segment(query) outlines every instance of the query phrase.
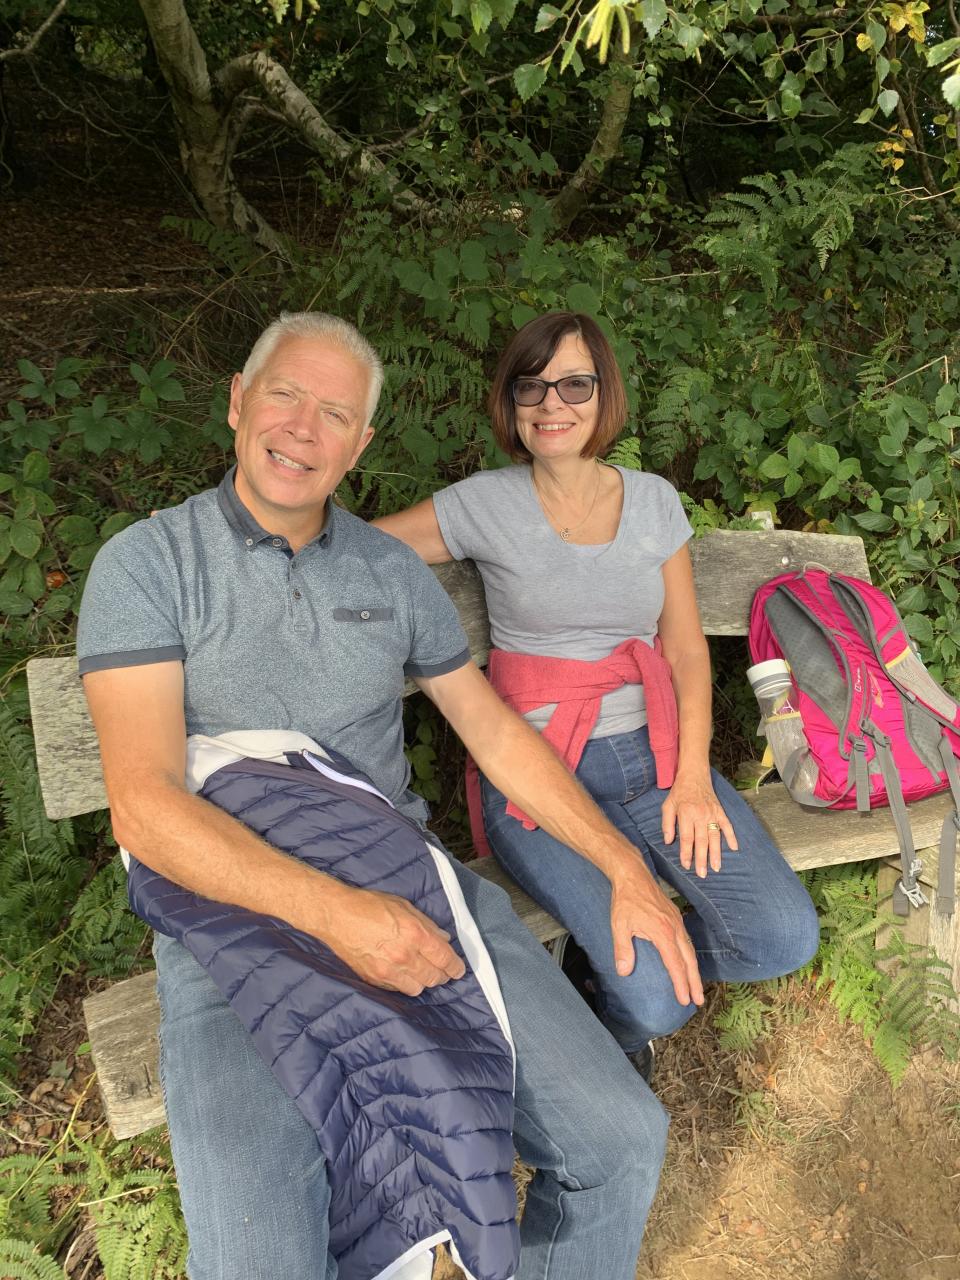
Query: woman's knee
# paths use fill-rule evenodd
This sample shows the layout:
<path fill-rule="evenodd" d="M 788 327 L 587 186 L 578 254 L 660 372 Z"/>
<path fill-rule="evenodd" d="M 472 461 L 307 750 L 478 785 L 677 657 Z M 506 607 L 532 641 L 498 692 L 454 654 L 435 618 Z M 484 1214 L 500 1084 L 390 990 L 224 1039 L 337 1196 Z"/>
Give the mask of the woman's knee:
<path fill-rule="evenodd" d="M 761 914 L 758 924 L 758 959 L 764 970 L 763 977 L 768 978 L 783 976 L 803 967 L 815 956 L 819 945 L 819 920 L 813 902 L 800 882 L 796 880 L 793 893 L 777 895 L 776 901 L 769 902 L 767 911 Z"/>

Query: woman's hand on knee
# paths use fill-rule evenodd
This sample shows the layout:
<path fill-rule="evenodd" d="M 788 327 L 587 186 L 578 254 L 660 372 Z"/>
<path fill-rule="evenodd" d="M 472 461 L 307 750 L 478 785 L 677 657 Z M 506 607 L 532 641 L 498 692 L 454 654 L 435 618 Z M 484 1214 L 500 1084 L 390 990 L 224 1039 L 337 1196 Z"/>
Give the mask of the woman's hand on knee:
<path fill-rule="evenodd" d="M 662 831 L 665 844 L 670 845 L 678 838 L 680 843 L 679 855 L 682 867 L 686 870 L 693 868 L 699 878 L 705 878 L 709 868 L 716 872 L 720 871 L 722 838 L 726 839 L 728 849 L 737 851 L 738 845 L 734 829 L 716 795 L 709 777 L 692 777 L 678 774 L 673 786 L 662 806 Z"/>

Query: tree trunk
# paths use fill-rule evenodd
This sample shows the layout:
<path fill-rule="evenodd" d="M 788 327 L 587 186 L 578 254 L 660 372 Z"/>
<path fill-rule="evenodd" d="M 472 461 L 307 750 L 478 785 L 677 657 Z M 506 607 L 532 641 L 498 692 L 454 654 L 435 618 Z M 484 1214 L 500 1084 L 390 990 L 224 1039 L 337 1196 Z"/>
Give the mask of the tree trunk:
<path fill-rule="evenodd" d="M 177 126 L 180 153 L 184 172 L 207 218 L 218 228 L 246 234 L 267 249 L 282 252 L 281 238 L 239 192 L 231 167 L 232 152 L 229 125 L 229 105 L 216 102 L 205 56 L 181 0 L 139 0 L 161 70 L 170 93 Z"/>
<path fill-rule="evenodd" d="M 628 117 L 635 81 L 631 53 L 625 53 L 618 44 L 611 52 L 610 84 L 604 102 L 598 130 L 587 154 L 575 172 L 551 203 L 554 225 L 561 230 L 567 228 L 585 205 L 592 191 L 596 188 L 609 165 L 619 152 L 621 139 Z"/>

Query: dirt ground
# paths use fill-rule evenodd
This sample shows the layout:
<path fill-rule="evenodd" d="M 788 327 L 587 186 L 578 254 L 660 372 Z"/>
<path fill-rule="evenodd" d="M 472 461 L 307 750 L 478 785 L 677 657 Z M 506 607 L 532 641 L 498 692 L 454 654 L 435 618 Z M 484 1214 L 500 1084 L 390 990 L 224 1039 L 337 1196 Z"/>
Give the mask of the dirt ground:
<path fill-rule="evenodd" d="M 933 1055 L 917 1057 L 901 1087 L 893 1089 L 856 1030 L 842 1025 L 828 1003 L 793 985 L 782 992 L 774 1013 L 774 1031 L 749 1054 L 725 1052 L 711 1026 L 709 1011 L 659 1049 L 654 1086 L 673 1119 L 668 1155 L 636 1280 L 960 1280 L 960 1068 Z M 24 356 L 45 365 L 58 356 L 91 353 L 108 310 L 127 300 L 177 307 L 189 299 L 201 258 L 182 239 L 158 227 L 164 213 L 191 213 L 171 156 L 142 161 L 130 150 L 119 153 L 91 187 L 76 180 L 79 139 L 48 135 L 29 191 L 0 193 L 0 392 L 18 383 L 14 361 Z M 72 1123 L 74 1134 L 89 1135 L 104 1126 L 89 1059 L 74 1052 L 84 1038 L 77 990 L 55 1001 L 16 1083 L 19 1100 L 0 1130 L 0 1156 L 39 1148 Z M 64 1247 L 65 1276 L 93 1280 L 100 1276 L 89 1231 L 81 1231 Z M 460 1275 L 448 1260 L 439 1260 L 437 1280 Z M 272 195 L 286 199 L 280 183 Z"/>
<path fill-rule="evenodd" d="M 637 1272 L 637 1280 L 934 1280 L 960 1278 L 960 1067 L 933 1054 L 917 1056 L 900 1088 L 894 1089 L 855 1029 L 842 1025 L 829 1002 L 792 983 L 780 996 L 773 1015 L 773 1032 L 749 1054 L 724 1052 L 710 1024 L 709 1010 L 659 1048 L 653 1087 L 672 1117 L 667 1157 Z M 460 1271 L 446 1259 L 437 1267 L 437 1280 L 453 1280 Z"/>

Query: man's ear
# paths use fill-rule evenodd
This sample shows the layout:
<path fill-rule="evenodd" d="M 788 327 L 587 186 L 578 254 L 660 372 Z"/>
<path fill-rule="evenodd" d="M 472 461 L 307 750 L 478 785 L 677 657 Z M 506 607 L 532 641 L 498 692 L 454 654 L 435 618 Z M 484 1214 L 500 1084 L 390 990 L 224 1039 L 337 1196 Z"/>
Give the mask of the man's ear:
<path fill-rule="evenodd" d="M 362 431 L 358 445 L 354 454 L 350 462 L 348 470 L 356 465 L 357 461 L 372 439 L 375 433 L 373 426 L 367 426 Z"/>
<path fill-rule="evenodd" d="M 228 424 L 232 430 L 236 430 L 238 424 L 243 394 L 243 385 L 241 373 L 235 373 L 231 381 L 229 406 L 227 417 Z"/>

